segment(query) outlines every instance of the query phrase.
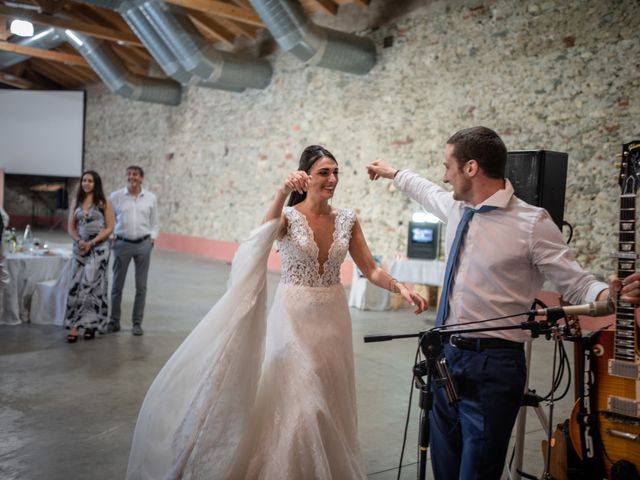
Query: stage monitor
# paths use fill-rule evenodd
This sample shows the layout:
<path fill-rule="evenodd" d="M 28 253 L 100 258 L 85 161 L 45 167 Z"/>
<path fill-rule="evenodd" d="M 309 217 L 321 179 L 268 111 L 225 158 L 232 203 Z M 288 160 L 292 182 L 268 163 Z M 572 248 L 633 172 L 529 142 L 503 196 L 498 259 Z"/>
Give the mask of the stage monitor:
<path fill-rule="evenodd" d="M 440 223 L 410 221 L 409 225 L 407 251 L 407 257 L 419 259 L 434 259 L 438 258 L 440 238 Z"/>
<path fill-rule="evenodd" d="M 0 167 L 8 174 L 66 177 L 80 177 L 83 170 L 83 154 L 85 111 L 85 91 L 70 91 L 10 90 L 0 90 Z"/>

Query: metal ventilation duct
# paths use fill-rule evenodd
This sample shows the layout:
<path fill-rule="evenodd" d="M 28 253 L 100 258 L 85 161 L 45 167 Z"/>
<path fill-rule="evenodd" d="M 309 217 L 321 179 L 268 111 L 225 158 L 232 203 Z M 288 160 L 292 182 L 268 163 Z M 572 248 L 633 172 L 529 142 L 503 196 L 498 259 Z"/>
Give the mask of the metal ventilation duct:
<path fill-rule="evenodd" d="M 176 7 L 170 7 L 158 0 L 147 0 L 142 3 L 141 9 L 150 23 L 185 69 L 194 74 L 205 81 L 207 86 L 234 91 L 242 91 L 246 88 L 265 89 L 271 81 L 272 71 L 271 65 L 265 59 L 257 59 L 232 53 L 217 50 L 206 43 L 199 34 L 182 8 Z"/>
<path fill-rule="evenodd" d="M 376 63 L 376 55 L 375 46 L 370 39 L 318 26 L 308 19 L 298 2 L 291 0 L 250 0 L 257 13 L 264 22 L 276 41 L 284 50 L 289 51 L 305 63 L 326 68 L 360 75 L 368 73 Z"/>
<path fill-rule="evenodd" d="M 199 79 L 194 77 L 191 73 L 185 70 L 146 18 L 140 8 L 130 2 L 125 0 L 121 4 L 117 11 L 120 12 L 127 23 L 161 67 L 165 74 L 179 82 L 183 85 L 187 85 L 191 83 L 197 83 Z"/>
<path fill-rule="evenodd" d="M 178 7 L 170 7 L 159 0 L 80 0 L 85 3 L 111 9 L 119 12 L 158 63 L 165 73 L 185 85 L 196 85 L 202 87 L 240 92 L 248 88 L 264 89 L 270 82 L 272 74 L 271 66 L 266 60 L 247 57 L 228 52 L 219 51 L 208 45 L 201 37 L 183 10 Z"/>
<path fill-rule="evenodd" d="M 173 81 L 140 76 L 133 74 L 126 69 L 121 61 L 106 43 L 97 41 L 85 35 L 65 29 L 64 33 L 69 44 L 76 48 L 107 86 L 114 92 L 129 99 L 169 105 L 179 105 L 181 100 L 181 85 Z"/>
<path fill-rule="evenodd" d="M 63 35 L 58 32 L 55 28 L 49 28 L 37 30 L 32 37 L 19 39 L 20 40 L 11 43 L 18 45 L 50 50 L 57 47 L 66 41 Z M 0 54 L 0 70 L 3 70 L 18 63 L 28 60 L 30 56 L 11 53 Z"/>
<path fill-rule="evenodd" d="M 196 84 L 201 80 L 185 70 L 155 30 L 148 21 L 142 12 L 139 5 L 135 1 L 123 0 L 80 0 L 84 3 L 110 9 L 120 13 L 129 26 L 151 54 L 166 75 L 174 79 L 183 85 Z"/>

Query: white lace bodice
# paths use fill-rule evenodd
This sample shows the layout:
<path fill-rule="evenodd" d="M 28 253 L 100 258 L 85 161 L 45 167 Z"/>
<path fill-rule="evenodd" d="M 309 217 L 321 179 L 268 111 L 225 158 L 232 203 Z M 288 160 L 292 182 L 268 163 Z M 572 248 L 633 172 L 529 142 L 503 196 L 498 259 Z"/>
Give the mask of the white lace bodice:
<path fill-rule="evenodd" d="M 353 211 L 345 209 L 337 209 L 333 241 L 328 253 L 328 257 L 323 266 L 323 273 L 320 274 L 319 262 L 318 258 L 319 250 L 314 238 L 314 235 L 304 215 L 292 207 L 285 207 L 283 211 L 288 221 L 288 230 L 284 237 L 278 242 L 278 246 L 282 261 L 282 273 L 281 282 L 291 284 L 314 287 L 325 287 L 340 283 L 340 267 L 348 251 L 351 237 L 351 233 L 356 217 Z"/>

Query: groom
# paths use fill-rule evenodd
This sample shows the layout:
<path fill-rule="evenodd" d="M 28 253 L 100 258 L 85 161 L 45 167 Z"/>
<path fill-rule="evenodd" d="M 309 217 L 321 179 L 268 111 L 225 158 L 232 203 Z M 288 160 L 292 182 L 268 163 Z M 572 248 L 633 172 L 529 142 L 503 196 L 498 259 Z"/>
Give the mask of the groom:
<path fill-rule="evenodd" d="M 445 149 L 443 183 L 452 185 L 451 192 L 409 170 L 398 170 L 380 161 L 373 161 L 367 168 L 371 181 L 383 178 L 392 180 L 396 188 L 409 196 L 448 225 L 446 237 L 447 271 L 436 324 L 447 326 L 516 314 L 527 311 L 547 278 L 567 300 L 576 305 L 620 295 L 620 300 L 636 305 L 640 305 L 640 274 L 636 272 L 621 281 L 611 276 L 609 286 L 582 269 L 565 242 L 562 234 L 544 209 L 530 205 L 515 197 L 513 187 L 505 177 L 507 150 L 497 132 L 481 126 L 461 130 L 449 138 Z M 441 389 L 435 389 L 431 419 L 431 435 L 432 465 L 436 479 L 500 479 L 512 428 L 520 406 L 526 377 L 526 368 L 523 345 L 530 337 L 523 330 L 498 330 L 470 336 L 455 337 L 442 348 L 461 400 L 451 407 Z M 524 319 L 518 317 L 490 324 L 496 327 L 519 323 Z"/>

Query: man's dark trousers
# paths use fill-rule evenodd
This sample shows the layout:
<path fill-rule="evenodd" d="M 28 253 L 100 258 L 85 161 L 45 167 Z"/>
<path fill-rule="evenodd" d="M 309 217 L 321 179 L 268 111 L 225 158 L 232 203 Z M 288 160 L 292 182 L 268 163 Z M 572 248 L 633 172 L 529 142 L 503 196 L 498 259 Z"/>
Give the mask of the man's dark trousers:
<path fill-rule="evenodd" d="M 444 352 L 461 401 L 450 407 L 443 388 L 435 388 L 433 407 L 430 417 L 430 445 L 433 468 L 436 480 L 499 480 L 502 473 L 511 432 L 521 404 L 526 378 L 526 363 L 523 349 L 512 349 L 492 348 L 480 351 L 467 350 L 445 344 Z"/>

